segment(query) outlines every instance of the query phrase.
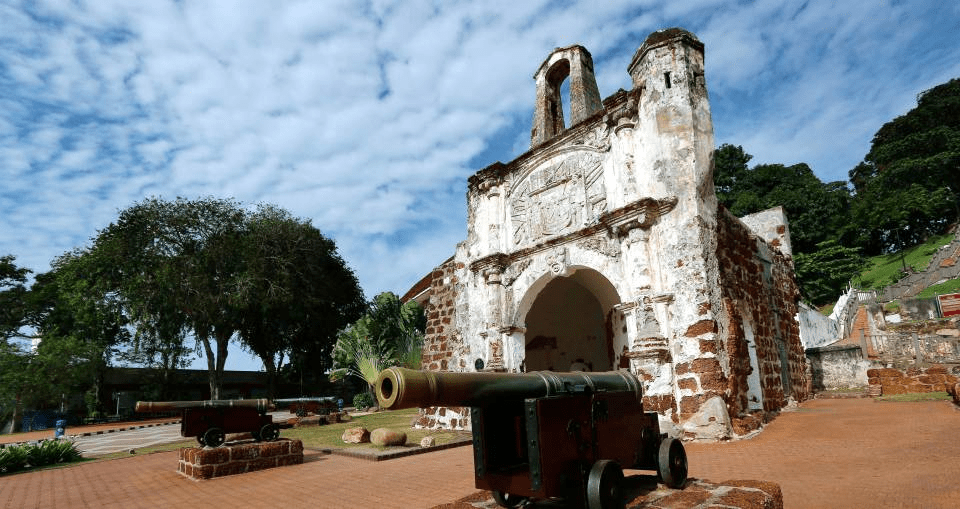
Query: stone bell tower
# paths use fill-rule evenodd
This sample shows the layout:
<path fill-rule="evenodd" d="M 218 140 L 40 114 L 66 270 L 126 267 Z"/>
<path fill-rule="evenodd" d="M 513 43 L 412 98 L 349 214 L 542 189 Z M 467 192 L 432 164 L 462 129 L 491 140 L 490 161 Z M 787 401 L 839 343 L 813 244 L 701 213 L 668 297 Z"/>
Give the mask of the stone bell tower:
<path fill-rule="evenodd" d="M 581 122 L 602 109 L 602 104 L 594 73 L 592 58 L 586 48 L 577 45 L 555 49 L 541 65 L 534 76 L 536 83 L 536 101 L 531 138 L 531 149 L 554 137 L 565 129 Z M 569 76 L 570 82 L 570 126 L 565 125 L 561 100 L 561 85 Z"/>

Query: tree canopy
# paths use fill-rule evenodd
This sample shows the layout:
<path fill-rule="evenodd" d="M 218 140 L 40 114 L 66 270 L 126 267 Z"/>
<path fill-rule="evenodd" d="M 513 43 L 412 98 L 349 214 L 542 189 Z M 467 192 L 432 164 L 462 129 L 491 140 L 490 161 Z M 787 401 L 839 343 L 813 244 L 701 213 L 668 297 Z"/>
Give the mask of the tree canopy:
<path fill-rule="evenodd" d="M 130 358 L 151 359 L 167 372 L 181 364 L 187 349 L 184 344 L 189 333 L 194 337 L 207 362 L 211 398 L 220 398 L 220 386 L 230 341 L 238 341 L 262 359 L 273 389 L 277 370 L 286 355 L 318 349 L 330 352 L 336 332 L 359 315 L 363 307 L 362 293 L 354 275 L 337 253 L 335 244 L 305 220 L 294 218 L 287 211 L 263 204 L 254 212 L 246 211 L 233 200 L 211 198 L 166 200 L 152 197 L 121 211 L 118 220 L 100 231 L 89 248 L 79 251 L 75 257 L 88 263 L 98 282 L 88 293 L 101 301 L 115 299 L 135 330 L 128 353 Z"/>
<path fill-rule="evenodd" d="M 920 94 L 915 108 L 883 125 L 874 136 L 870 150 L 862 162 L 848 173 L 854 189 L 853 218 L 855 241 L 869 255 L 898 250 L 921 242 L 930 235 L 941 233 L 947 225 L 960 219 L 957 204 L 960 200 L 960 79 L 954 79 Z"/>
<path fill-rule="evenodd" d="M 819 243 L 836 238 L 847 221 L 849 210 L 849 192 L 844 182 L 822 183 L 807 164 L 800 163 L 789 166 L 778 164 L 761 164 L 748 169 L 747 164 L 752 158 L 742 147 L 724 144 L 715 151 L 715 184 L 717 191 L 718 201 L 735 215 L 740 217 L 782 205 L 790 223 L 791 241 L 794 252 L 813 252 Z"/>

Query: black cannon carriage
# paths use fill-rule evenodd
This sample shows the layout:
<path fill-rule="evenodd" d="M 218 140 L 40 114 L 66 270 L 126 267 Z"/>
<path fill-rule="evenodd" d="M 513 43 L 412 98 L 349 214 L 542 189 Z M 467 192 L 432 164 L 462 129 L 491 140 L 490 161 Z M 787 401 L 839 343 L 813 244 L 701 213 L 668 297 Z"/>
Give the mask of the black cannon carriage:
<path fill-rule="evenodd" d="M 250 433 L 256 441 L 272 441 L 279 438 L 279 427 L 266 412 L 274 407 L 267 399 L 252 399 L 248 400 L 220 400 L 152 402 L 138 401 L 135 408 L 136 412 L 160 412 L 181 411 L 181 437 L 195 437 L 201 446 L 218 447 L 224 443 L 227 433 Z"/>
<path fill-rule="evenodd" d="M 687 477 L 687 458 L 681 442 L 660 432 L 657 412 L 643 412 L 641 387 L 638 378 L 626 371 L 591 373 L 557 373 L 546 371 L 526 373 L 445 373 L 418 371 L 395 367 L 382 371 L 375 385 L 381 408 L 463 406 L 471 408 L 476 488 L 490 490 L 501 507 L 516 507 L 530 499 L 563 499 L 590 509 L 623 508 L 622 484 L 624 468 L 656 471 L 665 485 L 675 488 L 683 487 Z"/>

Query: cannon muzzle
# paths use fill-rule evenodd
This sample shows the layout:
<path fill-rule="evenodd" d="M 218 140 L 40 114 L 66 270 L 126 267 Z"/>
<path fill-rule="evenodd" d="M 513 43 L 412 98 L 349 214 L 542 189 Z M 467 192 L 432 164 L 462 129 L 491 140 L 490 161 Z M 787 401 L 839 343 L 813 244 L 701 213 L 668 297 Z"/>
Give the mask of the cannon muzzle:
<path fill-rule="evenodd" d="M 268 399 L 242 399 L 240 400 L 213 400 L 191 401 L 166 401 L 160 402 L 140 401 L 136 402 L 135 411 L 144 413 L 155 412 L 166 412 L 197 408 L 244 407 L 254 408 L 261 413 L 275 409 Z"/>
<path fill-rule="evenodd" d="M 413 370 L 399 367 L 391 367 L 381 372 L 375 383 L 375 392 L 381 408 L 388 409 L 441 406 L 481 406 L 496 401 L 544 397 L 583 392 L 608 391 L 628 391 L 633 393 L 638 403 L 642 403 L 642 391 L 640 381 L 628 371 L 618 371 L 587 373 L 581 372 L 559 373 L 548 371 L 521 373 L 492 373 L 488 372 L 452 373 Z"/>

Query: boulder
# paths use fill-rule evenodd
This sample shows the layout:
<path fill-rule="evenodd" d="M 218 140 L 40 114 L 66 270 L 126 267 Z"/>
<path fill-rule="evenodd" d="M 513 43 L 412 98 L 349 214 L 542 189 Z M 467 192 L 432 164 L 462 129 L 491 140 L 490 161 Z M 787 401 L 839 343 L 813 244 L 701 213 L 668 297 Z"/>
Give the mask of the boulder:
<path fill-rule="evenodd" d="M 363 427 L 357 427 L 355 428 L 349 428 L 345 430 L 341 438 L 344 443 L 365 443 L 370 442 L 371 432 Z"/>
<path fill-rule="evenodd" d="M 370 433 L 370 442 L 375 445 L 384 446 L 392 446 L 403 445 L 406 443 L 407 437 L 405 432 L 394 431 L 386 428 L 377 428 Z"/>
<path fill-rule="evenodd" d="M 699 411 L 688 419 L 682 426 L 683 431 L 700 440 L 721 440 L 730 439 L 732 432 L 732 426 L 726 405 L 721 397 L 715 396 L 700 406 Z"/>
<path fill-rule="evenodd" d="M 420 446 L 423 448 L 431 447 L 435 446 L 435 441 L 434 437 L 432 437 L 428 436 L 423 438 L 420 443 Z"/>

